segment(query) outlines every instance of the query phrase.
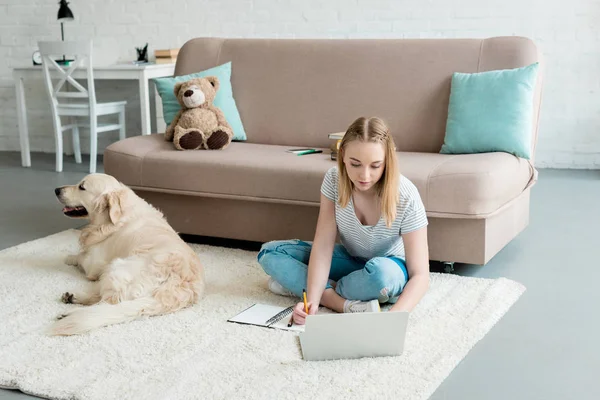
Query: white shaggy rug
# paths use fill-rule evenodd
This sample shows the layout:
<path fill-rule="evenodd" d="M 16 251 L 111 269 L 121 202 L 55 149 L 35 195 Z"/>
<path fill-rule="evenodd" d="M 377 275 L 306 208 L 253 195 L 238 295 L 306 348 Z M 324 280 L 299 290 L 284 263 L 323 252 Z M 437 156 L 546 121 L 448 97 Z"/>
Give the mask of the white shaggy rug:
<path fill-rule="evenodd" d="M 404 354 L 398 357 L 314 362 L 302 361 L 297 333 L 225 322 L 231 317 L 257 301 L 284 306 L 294 304 L 294 300 L 272 294 L 266 290 L 266 276 L 256 261 L 256 253 L 201 245 L 193 245 L 207 268 L 207 296 L 203 302 L 178 313 L 104 328 L 86 335 L 71 337 L 46 337 L 43 332 L 56 316 L 76 305 L 61 304 L 60 297 L 63 292 L 75 290 L 89 284 L 75 268 L 63 264 L 64 255 L 77 250 L 78 230 L 70 230 L 0 251 L 0 387 L 19 389 L 27 393 L 51 399 L 261 399 L 332 398 L 355 399 L 376 398 L 427 399 L 468 352 L 497 322 L 526 289 L 521 284 L 505 279 L 492 280 L 433 273 L 429 292 L 410 316 Z M 364 340 L 377 340 L 375 329 L 372 337 Z"/>

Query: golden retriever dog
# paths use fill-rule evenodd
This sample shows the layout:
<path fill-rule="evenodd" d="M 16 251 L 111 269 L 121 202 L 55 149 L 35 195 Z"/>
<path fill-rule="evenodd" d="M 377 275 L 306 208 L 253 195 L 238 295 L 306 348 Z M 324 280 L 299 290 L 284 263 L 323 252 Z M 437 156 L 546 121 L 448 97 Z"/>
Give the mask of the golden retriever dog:
<path fill-rule="evenodd" d="M 64 204 L 63 213 L 68 217 L 89 219 L 89 224 L 83 229 L 79 240 L 81 248 L 79 254 L 67 256 L 66 263 L 80 268 L 87 278 L 94 282 L 92 289 L 86 292 L 67 292 L 62 295 L 62 302 L 91 306 L 77 308 L 62 316 L 50 329 L 51 335 L 68 335 L 79 334 L 104 326 L 133 320 L 141 316 L 151 316 L 173 312 L 194 304 L 204 295 L 204 270 L 197 255 L 179 236 L 166 221 L 161 212 L 136 195 L 132 190 L 111 176 L 104 174 L 90 174 L 76 185 L 56 188 L 55 193 L 59 201 Z"/>

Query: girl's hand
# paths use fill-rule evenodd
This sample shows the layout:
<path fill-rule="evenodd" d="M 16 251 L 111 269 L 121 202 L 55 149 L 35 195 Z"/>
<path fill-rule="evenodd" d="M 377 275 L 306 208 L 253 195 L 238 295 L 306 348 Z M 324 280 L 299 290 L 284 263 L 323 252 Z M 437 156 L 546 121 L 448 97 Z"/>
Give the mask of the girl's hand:
<path fill-rule="evenodd" d="M 293 319 L 295 324 L 300 325 L 304 325 L 307 315 L 304 308 L 304 302 L 299 302 L 295 307 L 293 313 Z M 317 313 L 318 309 L 318 306 L 315 306 L 313 303 L 309 302 L 306 304 L 308 305 L 309 315 L 313 315 Z"/>

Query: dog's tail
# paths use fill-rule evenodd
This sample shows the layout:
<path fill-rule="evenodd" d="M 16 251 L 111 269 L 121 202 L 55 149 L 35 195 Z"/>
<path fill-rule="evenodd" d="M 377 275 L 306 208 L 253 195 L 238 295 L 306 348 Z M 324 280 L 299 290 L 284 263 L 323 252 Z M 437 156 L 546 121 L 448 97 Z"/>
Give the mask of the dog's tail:
<path fill-rule="evenodd" d="M 54 323 L 51 327 L 49 333 L 51 335 L 75 335 L 84 333 L 100 327 L 131 321 L 138 318 L 143 315 L 156 315 L 163 312 L 161 305 L 157 300 L 151 297 L 146 297 L 133 300 L 120 302 L 116 304 L 101 303 L 88 307 L 76 309 L 63 318 Z"/>

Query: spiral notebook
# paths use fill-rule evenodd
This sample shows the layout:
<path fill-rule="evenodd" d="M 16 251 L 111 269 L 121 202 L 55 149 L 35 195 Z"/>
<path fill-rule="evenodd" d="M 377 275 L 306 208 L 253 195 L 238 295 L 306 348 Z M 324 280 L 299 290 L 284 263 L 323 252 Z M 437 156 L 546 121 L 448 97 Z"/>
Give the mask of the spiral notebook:
<path fill-rule="evenodd" d="M 298 325 L 294 324 L 290 327 L 287 326 L 293 311 L 294 306 L 284 307 L 256 303 L 235 316 L 227 320 L 229 322 L 259 326 L 270 328 L 302 332 L 305 330 L 303 325 Z"/>

